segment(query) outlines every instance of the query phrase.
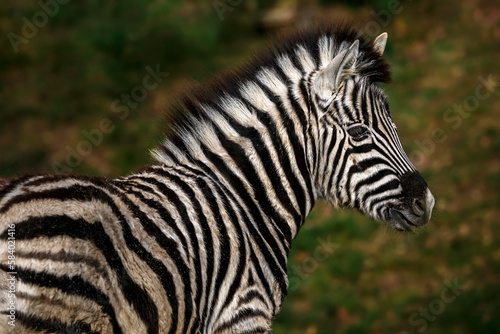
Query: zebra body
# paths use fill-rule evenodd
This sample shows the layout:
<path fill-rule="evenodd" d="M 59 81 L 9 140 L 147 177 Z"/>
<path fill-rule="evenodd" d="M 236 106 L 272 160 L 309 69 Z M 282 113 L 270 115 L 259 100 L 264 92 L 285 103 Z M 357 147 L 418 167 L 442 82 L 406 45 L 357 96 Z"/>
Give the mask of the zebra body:
<path fill-rule="evenodd" d="M 62 323 L 68 323 L 67 318 L 89 323 L 92 331 L 106 333 L 176 333 L 201 332 L 200 328 L 205 328 L 207 332 L 222 332 L 239 308 L 249 318 L 254 305 L 264 305 L 269 313 L 263 314 L 259 308 L 251 321 L 267 331 L 270 317 L 276 312 L 286 290 L 284 280 L 280 285 L 262 286 L 268 277 L 273 277 L 272 269 L 260 266 L 259 259 L 265 258 L 254 245 L 256 238 L 250 238 L 251 228 L 243 231 L 237 222 L 250 220 L 250 214 L 223 192 L 229 191 L 202 173 L 193 169 L 153 167 L 131 177 L 115 180 L 81 177 L 42 176 L 30 177 L 15 186 L 17 200 L 24 202 L 23 196 L 40 199 L 34 203 L 23 203 L 22 208 L 10 210 L 8 204 L 2 206 L 10 213 L 3 216 L 2 225 L 15 223 L 18 290 L 18 323 L 22 324 L 29 313 L 33 314 L 32 325 L 42 321 L 48 304 L 53 307 L 52 315 L 65 314 Z M 31 283 L 43 287 L 32 298 L 22 293 Z M 49 303 L 45 300 L 38 305 L 39 298 L 45 298 L 44 290 L 52 296 Z M 55 320 L 44 324 L 48 328 L 57 328 Z M 271 263 L 286 263 L 286 258 L 282 257 Z M 79 294 L 84 294 L 89 301 L 84 303 Z M 3 271 L 10 271 L 6 266 L 2 266 Z"/>
<path fill-rule="evenodd" d="M 374 82 L 388 80 L 388 66 L 382 56 L 387 34 L 368 43 L 349 26 L 315 28 L 292 35 L 270 52 L 237 72 L 218 79 L 206 87 L 195 88 L 173 108 L 165 141 L 153 153 L 158 163 L 127 177 L 112 179 L 55 175 L 25 176 L 0 184 L 0 330 L 17 333 L 271 333 L 271 323 L 285 297 L 288 284 L 286 268 L 287 258 L 292 242 L 317 199 L 323 197 L 338 207 L 352 206 L 376 220 L 389 221 L 397 230 L 408 230 L 428 222 L 434 201 L 426 185 L 402 149 L 383 94 Z M 11 276 L 15 276 L 15 326 L 8 325 L 12 300 L 7 293 Z M 9 267 L 8 240 L 15 235 L 15 266 Z"/>

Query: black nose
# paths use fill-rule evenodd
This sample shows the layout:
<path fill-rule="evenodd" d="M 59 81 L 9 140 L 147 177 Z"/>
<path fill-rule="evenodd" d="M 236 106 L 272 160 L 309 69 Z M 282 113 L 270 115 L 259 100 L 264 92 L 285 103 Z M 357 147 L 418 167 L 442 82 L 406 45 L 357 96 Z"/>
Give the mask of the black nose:
<path fill-rule="evenodd" d="M 410 230 L 414 226 L 420 226 L 425 224 L 429 221 L 435 201 L 425 181 L 418 172 L 413 172 L 402 175 L 401 180 L 401 185 L 403 189 L 403 205 L 400 207 L 391 209 L 391 222 L 394 228 L 401 230 Z"/>
<path fill-rule="evenodd" d="M 418 172 L 409 172 L 401 175 L 401 185 L 403 189 L 406 198 L 413 200 L 416 199 L 421 199 L 424 195 L 425 192 L 428 187 L 425 181 Z M 410 204 L 413 205 L 413 203 Z"/>

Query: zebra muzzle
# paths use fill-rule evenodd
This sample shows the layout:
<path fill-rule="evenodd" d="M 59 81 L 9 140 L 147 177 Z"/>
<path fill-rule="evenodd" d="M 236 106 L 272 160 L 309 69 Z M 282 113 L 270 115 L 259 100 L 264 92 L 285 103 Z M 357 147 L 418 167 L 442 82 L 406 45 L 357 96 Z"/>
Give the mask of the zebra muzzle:
<path fill-rule="evenodd" d="M 401 184 L 404 194 L 404 205 L 389 210 L 389 220 L 393 228 L 397 230 L 406 231 L 412 230 L 414 228 L 424 225 L 430 220 L 435 201 L 435 200 L 426 183 L 418 172 L 404 174 L 401 178 Z"/>
<path fill-rule="evenodd" d="M 392 208 L 389 210 L 390 222 L 393 228 L 402 231 L 409 231 L 415 228 L 426 224 L 430 219 L 435 200 L 428 188 L 422 197 L 423 198 L 415 198 L 412 200 L 412 204 L 410 208 Z"/>

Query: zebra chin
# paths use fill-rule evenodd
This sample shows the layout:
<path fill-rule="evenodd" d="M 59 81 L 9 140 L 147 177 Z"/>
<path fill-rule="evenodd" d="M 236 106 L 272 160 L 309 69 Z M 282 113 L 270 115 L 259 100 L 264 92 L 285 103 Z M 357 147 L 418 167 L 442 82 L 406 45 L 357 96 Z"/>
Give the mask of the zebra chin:
<path fill-rule="evenodd" d="M 417 197 L 407 198 L 404 202 L 404 204 L 393 207 L 389 207 L 386 213 L 386 219 L 396 231 L 411 231 L 428 223 L 430 219 L 435 202 L 435 200 L 427 186 L 422 195 Z"/>

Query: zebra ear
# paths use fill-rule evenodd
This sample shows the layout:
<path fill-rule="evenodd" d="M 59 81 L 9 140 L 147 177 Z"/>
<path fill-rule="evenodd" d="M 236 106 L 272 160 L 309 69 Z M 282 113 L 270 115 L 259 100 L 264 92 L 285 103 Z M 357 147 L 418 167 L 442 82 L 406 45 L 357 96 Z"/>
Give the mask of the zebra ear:
<path fill-rule="evenodd" d="M 330 98 L 332 94 L 337 90 L 341 82 L 348 76 L 355 72 L 355 66 L 359 51 L 359 42 L 357 39 L 350 47 L 349 49 L 340 53 L 320 72 L 315 81 L 315 87 L 318 94 L 321 98 L 326 100 Z"/>
<path fill-rule="evenodd" d="M 388 36 L 387 32 L 385 32 L 376 37 L 375 40 L 373 42 L 373 48 L 378 54 L 382 56 L 385 48 L 388 37 Z"/>

